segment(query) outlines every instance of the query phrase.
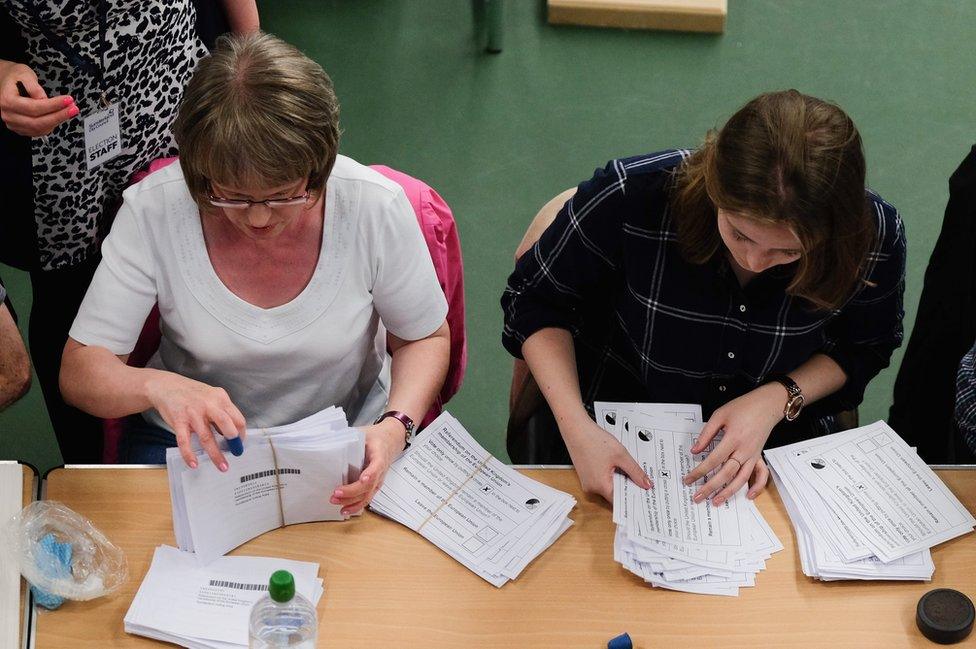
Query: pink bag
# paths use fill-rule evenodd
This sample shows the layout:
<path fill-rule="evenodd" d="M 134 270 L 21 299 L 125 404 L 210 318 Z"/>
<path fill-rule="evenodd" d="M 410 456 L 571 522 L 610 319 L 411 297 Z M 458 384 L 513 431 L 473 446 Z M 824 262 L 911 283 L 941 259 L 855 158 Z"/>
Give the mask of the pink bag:
<path fill-rule="evenodd" d="M 449 368 L 443 387 L 419 426 L 424 427 L 441 413 L 445 404 L 456 394 L 462 384 L 467 362 L 466 335 L 464 313 L 463 268 L 459 236 L 453 214 L 444 200 L 427 184 L 406 174 L 382 165 L 375 165 L 370 168 L 402 186 L 414 211 L 428 247 L 439 282 L 447 300 L 451 343 Z M 160 336 L 158 307 L 154 307 L 147 319 L 135 348 L 128 358 L 128 365 L 143 367 L 159 347 Z M 109 419 L 104 421 L 104 442 L 103 463 L 117 463 L 119 442 L 124 432 L 124 419 Z M 147 169 L 134 174 L 132 184 L 137 183 L 150 174 L 177 161 L 175 157 L 154 160 Z"/>

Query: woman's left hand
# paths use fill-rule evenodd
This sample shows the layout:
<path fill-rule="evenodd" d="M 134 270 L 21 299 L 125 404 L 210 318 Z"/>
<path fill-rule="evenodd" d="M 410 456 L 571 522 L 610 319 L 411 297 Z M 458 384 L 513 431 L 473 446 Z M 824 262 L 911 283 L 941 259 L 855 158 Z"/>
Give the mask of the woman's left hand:
<path fill-rule="evenodd" d="M 715 411 L 703 428 L 691 451 L 698 454 L 708 445 L 718 432 L 724 429 L 724 436 L 708 456 L 683 478 L 684 484 L 689 485 L 718 469 L 694 494 L 693 499 L 696 503 L 713 496 L 712 503 L 717 506 L 722 504 L 753 477 L 748 494 L 749 499 L 755 498 L 765 487 L 768 477 L 768 470 L 761 455 L 766 442 L 773 428 L 782 418 L 786 394 L 779 384 L 774 383 L 761 386 L 729 402 Z"/>
<path fill-rule="evenodd" d="M 405 431 L 402 423 L 393 418 L 386 418 L 382 422 L 364 428 L 365 438 L 365 467 L 362 471 L 358 480 L 352 483 L 341 486 L 334 491 L 330 498 L 330 503 L 342 506 L 342 515 L 355 514 L 368 505 L 374 495 L 382 485 L 383 480 L 391 464 L 405 447 Z"/>

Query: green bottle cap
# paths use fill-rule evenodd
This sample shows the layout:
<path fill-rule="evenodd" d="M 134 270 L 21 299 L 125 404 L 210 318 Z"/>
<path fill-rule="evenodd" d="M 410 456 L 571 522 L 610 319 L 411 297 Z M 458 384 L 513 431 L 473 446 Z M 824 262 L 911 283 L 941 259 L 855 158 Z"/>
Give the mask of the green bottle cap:
<path fill-rule="evenodd" d="M 295 594 L 295 589 L 294 578 L 290 572 L 283 570 L 279 570 L 272 574 L 269 581 L 269 595 L 271 599 L 277 602 L 282 603 L 292 600 Z"/>

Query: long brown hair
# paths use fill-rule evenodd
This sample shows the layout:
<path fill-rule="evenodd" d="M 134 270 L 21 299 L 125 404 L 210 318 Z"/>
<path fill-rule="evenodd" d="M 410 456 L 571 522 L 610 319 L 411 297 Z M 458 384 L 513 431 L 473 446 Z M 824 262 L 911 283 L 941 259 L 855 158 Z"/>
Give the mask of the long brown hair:
<path fill-rule="evenodd" d="M 788 293 L 804 298 L 821 309 L 839 309 L 861 281 L 867 257 L 877 235 L 865 190 L 865 163 L 860 135 L 851 118 L 837 105 L 791 90 L 761 94 L 737 111 L 717 132 L 709 132 L 702 147 L 692 154 L 677 170 L 671 203 L 683 256 L 693 263 L 706 263 L 723 248 L 717 225 L 718 207 L 761 221 L 787 225 L 799 238 L 803 251 Z"/>

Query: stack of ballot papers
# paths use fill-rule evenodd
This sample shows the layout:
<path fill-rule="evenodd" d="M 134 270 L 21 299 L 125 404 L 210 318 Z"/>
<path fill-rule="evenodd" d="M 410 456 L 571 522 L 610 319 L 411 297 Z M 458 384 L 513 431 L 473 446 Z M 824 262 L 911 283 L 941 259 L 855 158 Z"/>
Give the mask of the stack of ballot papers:
<path fill-rule="evenodd" d="M 614 475 L 613 521 L 617 525 L 614 543 L 614 559 L 628 570 L 656 587 L 701 594 L 737 596 L 740 587 L 755 585 L 756 574 L 765 568 L 765 561 L 784 548 L 752 501 L 746 498 L 746 487 L 742 488 L 720 506 L 716 507 L 708 500 L 695 504 L 691 499 L 705 479 L 686 487 L 681 480 L 717 445 L 718 437 L 700 454 L 692 454 L 690 450 L 702 427 L 701 407 L 696 405 L 596 402 L 595 409 L 596 422 L 619 440 L 654 482 L 653 489 L 645 491 L 620 472 Z"/>
<path fill-rule="evenodd" d="M 973 530 L 976 520 L 921 458 L 883 421 L 870 425 L 765 451 L 767 462 L 773 471 L 773 478 L 795 529 L 802 569 L 807 576 L 823 580 L 861 579 L 866 580 L 929 580 L 935 570 L 929 548 Z"/>
<path fill-rule="evenodd" d="M 516 577 L 573 524 L 567 516 L 577 503 L 572 496 L 526 477 L 493 457 L 477 443 L 457 420 L 445 412 L 427 427 L 392 465 L 381 488 L 371 502 L 370 509 L 416 531 L 470 570 L 497 587 Z"/>
<path fill-rule="evenodd" d="M 316 606 L 323 594 L 323 580 L 317 577 L 319 564 L 264 557 L 221 557 L 203 568 L 193 554 L 166 546 L 158 546 L 155 551 L 151 565 L 124 619 L 125 632 L 197 649 L 231 649 L 248 645 L 250 611 L 254 604 L 267 593 L 270 575 L 277 570 L 287 570 L 293 575 L 297 592 Z"/>
<path fill-rule="evenodd" d="M 197 447 L 198 467 L 194 470 L 187 467 L 177 448 L 167 449 L 167 463 L 175 536 L 179 549 L 196 553 L 202 564 L 211 561 L 253 538 L 280 526 L 315 521 L 342 520 L 341 506 L 329 503 L 329 496 L 335 488 L 358 479 L 364 460 L 364 436 L 361 430 L 349 427 L 341 408 L 331 407 L 295 423 L 267 429 L 247 429 L 244 454 L 236 458 L 227 451 L 226 442 L 220 441 L 230 469 L 225 473 L 219 471 L 201 448 Z"/>

